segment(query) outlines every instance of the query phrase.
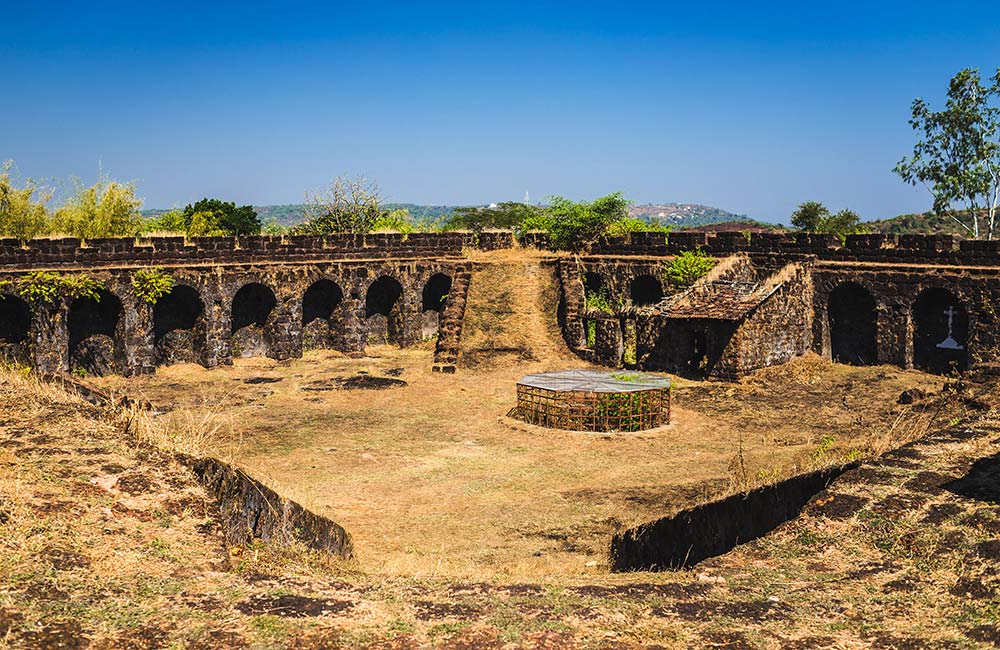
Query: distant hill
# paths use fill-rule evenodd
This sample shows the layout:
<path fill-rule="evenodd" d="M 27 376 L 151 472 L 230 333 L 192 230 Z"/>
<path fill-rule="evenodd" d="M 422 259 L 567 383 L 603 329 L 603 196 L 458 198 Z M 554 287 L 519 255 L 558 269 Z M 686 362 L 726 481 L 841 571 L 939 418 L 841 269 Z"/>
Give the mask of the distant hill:
<path fill-rule="evenodd" d="M 967 237 L 969 233 L 949 216 L 940 216 L 930 212 L 918 214 L 905 214 L 888 219 L 866 222 L 863 225 L 875 233 L 898 234 L 952 234 Z"/>
<path fill-rule="evenodd" d="M 629 209 L 630 216 L 652 222 L 658 222 L 678 228 L 696 227 L 720 223 L 750 221 L 746 215 L 732 213 L 715 207 L 697 204 L 664 203 L 666 204 L 652 204 L 632 205 Z"/>
<path fill-rule="evenodd" d="M 302 204 L 286 204 L 284 205 L 254 206 L 262 222 L 274 221 L 282 226 L 290 226 L 300 223 L 305 220 L 305 214 L 306 206 Z M 390 203 L 384 205 L 388 210 L 405 209 L 409 211 L 411 217 L 415 222 L 436 221 L 451 215 L 458 206 L 444 206 L 422 205 L 403 203 Z"/>
<path fill-rule="evenodd" d="M 726 223 L 749 224 L 768 229 L 773 228 L 768 224 L 761 224 L 750 219 L 745 215 L 736 214 L 714 207 L 697 204 L 663 203 L 665 204 L 653 204 L 633 205 L 629 207 L 629 216 L 651 222 L 658 222 L 676 228 L 691 228 Z M 390 210 L 407 209 L 414 223 L 437 224 L 443 223 L 457 208 L 466 206 L 426 205 L 404 203 L 390 203 L 384 206 Z M 263 223 L 274 222 L 281 226 L 291 226 L 305 221 L 306 206 L 302 204 L 271 205 L 253 206 Z M 150 209 L 142 211 L 145 216 L 155 216 L 167 211 L 160 209 Z M 733 229 L 747 230 L 747 227 Z"/>
<path fill-rule="evenodd" d="M 675 229 L 690 232 L 780 232 L 784 232 L 789 229 L 784 226 L 766 223 L 750 219 L 745 220 L 721 222 L 707 225 L 685 227 L 681 226 Z"/>

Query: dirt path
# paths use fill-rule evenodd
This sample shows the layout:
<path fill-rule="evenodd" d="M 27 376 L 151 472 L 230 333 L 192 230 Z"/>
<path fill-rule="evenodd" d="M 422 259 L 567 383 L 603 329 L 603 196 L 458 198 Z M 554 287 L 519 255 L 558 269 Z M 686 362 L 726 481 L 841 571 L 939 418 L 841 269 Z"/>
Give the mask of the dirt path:
<path fill-rule="evenodd" d="M 582 362 L 570 352 L 563 341 L 556 318 L 559 288 L 555 269 L 542 264 L 539 260 L 512 262 L 482 262 L 474 271 L 470 284 L 465 329 L 463 336 L 461 361 L 468 365 L 478 365 L 488 358 L 504 354 L 516 353 L 523 358 L 562 365 Z"/>

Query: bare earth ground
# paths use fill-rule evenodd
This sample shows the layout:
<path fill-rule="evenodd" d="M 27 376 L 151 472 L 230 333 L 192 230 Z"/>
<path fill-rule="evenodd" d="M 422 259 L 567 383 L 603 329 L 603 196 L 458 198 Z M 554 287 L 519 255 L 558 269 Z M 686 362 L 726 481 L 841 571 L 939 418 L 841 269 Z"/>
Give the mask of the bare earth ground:
<path fill-rule="evenodd" d="M 842 476 L 808 505 L 803 515 L 768 536 L 686 571 L 657 574 L 539 574 L 524 580 L 485 575 L 478 579 L 387 575 L 365 561 L 339 566 L 292 547 L 277 555 L 263 548 L 225 549 L 204 497 L 187 473 L 158 451 L 135 443 L 121 420 L 106 418 L 77 398 L 9 372 L 0 375 L 0 411 L 3 415 L 0 469 L 0 646 L 38 647 L 152 648 L 157 647 L 440 648 L 949 648 L 992 647 L 1000 642 L 997 568 L 1000 561 L 1000 423 L 992 410 Z M 358 547 L 371 543 L 356 535 Z M 993 403 L 993 393 L 977 398 Z"/>
<path fill-rule="evenodd" d="M 616 526 L 637 524 L 732 489 L 741 438 L 747 476 L 773 479 L 834 461 L 869 444 L 873 436 L 901 415 L 901 429 L 924 426 L 931 416 L 895 403 L 906 388 L 941 389 L 942 379 L 891 368 L 852 368 L 806 359 L 739 385 L 686 383 L 677 389 L 673 425 L 647 434 L 600 435 L 537 429 L 504 417 L 514 402 L 514 384 L 521 375 L 547 366 L 528 362 L 451 375 L 431 374 L 428 349 L 401 350 L 384 347 L 371 352 L 376 357 L 357 360 L 322 351 L 281 365 L 267 360 L 243 360 L 232 367 L 208 371 L 193 366 L 168 368 L 154 376 L 130 381 L 128 392 L 174 412 L 163 417 L 189 417 L 183 409 L 224 410 L 239 432 L 237 448 L 225 443 L 207 452 L 227 455 L 278 491 L 345 526 L 352 534 L 359 564 L 367 570 L 396 575 L 531 579 L 550 574 L 603 574 L 607 544 Z M 336 388 L 338 378 L 354 377 L 359 370 L 375 378 L 404 379 L 408 385 L 378 390 Z M 947 423 L 951 410 L 937 414 L 937 423 Z M 825 435 L 837 439 L 828 446 L 821 442 Z"/>

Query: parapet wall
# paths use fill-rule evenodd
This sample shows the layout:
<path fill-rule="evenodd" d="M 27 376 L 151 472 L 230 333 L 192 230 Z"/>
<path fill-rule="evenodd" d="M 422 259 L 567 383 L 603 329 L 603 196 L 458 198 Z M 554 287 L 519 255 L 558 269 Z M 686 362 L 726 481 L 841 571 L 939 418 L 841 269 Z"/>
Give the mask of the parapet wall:
<path fill-rule="evenodd" d="M 304 261 L 419 258 L 461 256 L 463 249 L 492 250 L 513 248 L 516 244 L 511 232 L 454 233 L 296 235 L 290 236 L 107 238 L 84 240 L 73 238 L 31 240 L 25 244 L 15 239 L 0 239 L 0 267 L 12 269 L 63 267 L 91 267 L 136 264 L 227 264 Z M 680 232 L 672 233 L 635 233 L 627 236 L 600 238 L 588 252 L 596 256 L 668 256 L 687 250 L 699 249 L 719 257 L 741 252 L 764 256 L 815 256 L 824 260 L 895 263 L 970 265 L 1000 265 L 1000 241 L 961 240 L 951 235 L 848 235 L 843 242 L 835 235 L 805 233 Z M 527 233 L 521 240 L 521 246 L 552 249 L 546 233 Z"/>
<path fill-rule="evenodd" d="M 514 245 L 512 233 L 507 232 L 455 233 L 374 234 L 363 235 L 343 234 L 320 236 L 305 235 L 283 236 L 207 237 L 100 238 L 85 241 L 75 238 L 47 239 L 32 240 L 23 244 L 17 239 L 0 239 L 0 266 L 10 269 L 71 266 L 92 267 L 131 264 L 221 264 L 275 262 L 294 262 L 328 260 L 421 258 L 459 256 L 465 247 L 483 250 L 510 248 Z"/>
<path fill-rule="evenodd" d="M 700 249 L 709 254 L 721 256 L 742 252 L 761 255 L 815 256 L 825 260 L 895 263 L 970 265 L 1000 265 L 1000 241 L 960 240 L 954 235 L 905 235 L 871 234 L 848 235 L 843 242 L 835 235 L 808 233 L 738 233 L 677 232 L 666 235 L 662 233 L 635 233 L 628 236 L 602 238 L 591 247 L 590 254 L 614 256 L 667 256 L 687 250 Z"/>

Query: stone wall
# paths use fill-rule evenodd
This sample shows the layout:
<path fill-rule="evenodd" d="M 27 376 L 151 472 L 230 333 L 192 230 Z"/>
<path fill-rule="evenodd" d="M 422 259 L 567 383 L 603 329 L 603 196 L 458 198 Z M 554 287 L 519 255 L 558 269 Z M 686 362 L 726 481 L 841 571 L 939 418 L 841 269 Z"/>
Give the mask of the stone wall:
<path fill-rule="evenodd" d="M 612 539 L 609 554 L 612 571 L 675 570 L 693 566 L 705 559 L 725 553 L 737 546 L 767 534 L 779 525 L 796 517 L 807 503 L 833 480 L 853 466 L 842 466 L 823 470 L 785 480 L 778 483 L 704 504 L 615 534 Z"/>
<path fill-rule="evenodd" d="M 186 287 L 200 302 L 200 314 L 189 338 L 189 354 L 163 354 L 155 335 L 158 326 L 154 307 L 138 298 L 132 283 L 134 268 L 99 268 L 86 271 L 89 276 L 103 282 L 106 292 L 103 304 L 121 303 L 106 335 L 87 336 L 84 343 L 74 341 L 87 318 L 93 320 L 94 314 L 87 312 L 83 321 L 73 315 L 86 311 L 88 301 L 64 299 L 32 309 L 30 333 L 32 362 L 41 372 L 50 373 L 80 368 L 89 373 L 119 372 L 130 375 L 153 372 L 157 365 L 191 355 L 206 368 L 229 363 L 234 356 L 262 354 L 279 360 L 301 356 L 303 349 L 303 296 L 314 283 L 325 280 L 336 284 L 342 299 L 334 306 L 338 335 L 322 346 L 360 354 L 370 342 L 387 342 L 405 346 L 420 341 L 424 333 L 423 288 L 432 276 L 440 273 L 452 278 L 465 267 L 460 260 L 436 259 L 410 260 L 316 262 L 312 263 L 209 266 L 196 265 L 168 268 L 178 287 Z M 372 288 L 383 277 L 399 285 L 401 292 L 388 308 L 388 316 L 373 312 Z M 233 319 L 234 306 L 246 304 L 238 293 L 250 285 L 257 289 L 247 308 L 253 321 L 245 325 Z M 0 281 L 15 281 L 23 273 L 0 271 Z M 9 294 L 0 304 L 17 304 L 21 299 Z M 103 366 L 92 358 L 107 357 Z M 394 328 L 387 328 L 387 319 L 393 318 Z"/>
<path fill-rule="evenodd" d="M 825 356 L 856 363 L 890 363 L 944 372 L 996 358 L 1000 343 L 996 314 L 1000 301 L 1000 242 L 958 241 L 952 236 L 851 235 L 843 242 L 833 236 L 796 233 L 680 233 L 641 233 L 598 241 L 586 256 L 560 258 L 559 277 L 562 288 L 559 318 L 568 347 L 586 359 L 612 365 L 638 363 L 659 353 L 666 368 L 703 329 L 709 360 L 727 375 L 785 360 L 804 343 Z M 28 360 L 47 373 L 80 367 L 89 372 L 148 373 L 161 364 L 194 360 L 208 367 L 228 362 L 236 355 L 263 354 L 280 360 L 301 355 L 304 346 L 324 347 L 358 355 L 374 341 L 410 345 L 440 328 L 436 361 L 443 370 L 456 355 L 464 312 L 463 250 L 493 250 L 517 245 L 509 232 L 464 233 L 123 239 L 0 241 L 0 282 L 39 269 L 86 273 L 103 281 L 110 297 L 101 307 L 62 300 L 30 310 L 12 294 L 0 301 L 0 353 Z M 731 263 L 742 275 L 749 267 L 758 282 L 791 263 L 806 264 L 814 291 L 809 311 L 795 310 L 789 293 L 757 313 L 742 331 L 695 322 L 666 342 L 661 324 L 650 320 L 648 306 L 670 291 L 663 279 L 663 262 L 677 252 L 698 248 Z M 137 299 L 131 284 L 133 269 L 156 265 L 171 273 L 188 297 L 186 303 L 177 298 L 170 310 L 192 313 L 188 326 L 167 326 L 155 308 Z M 450 302 L 444 309 L 427 310 L 421 293 L 432 275 L 442 272 L 454 283 Z M 607 299 L 611 312 L 588 310 L 586 294 L 598 286 Z M 528 233 L 519 245 L 547 249 L 550 243 L 544 234 Z M 310 294 L 317 301 L 303 305 L 307 290 L 323 278 L 332 285 Z M 843 333 L 857 330 L 865 334 L 854 339 Z M 373 285 L 386 295 L 372 299 Z M 728 349 L 727 337 L 736 337 L 736 346 Z M 944 319 L 952 313 L 952 331 Z"/>
<path fill-rule="evenodd" d="M 241 470 L 213 458 L 182 458 L 191 468 L 202 485 L 218 502 L 220 522 L 228 545 L 246 545 L 256 538 L 273 545 L 283 545 L 294 539 L 302 542 L 308 547 L 345 559 L 353 558 L 353 549 L 350 534 L 338 524 L 309 510 L 277 493 Z"/>

